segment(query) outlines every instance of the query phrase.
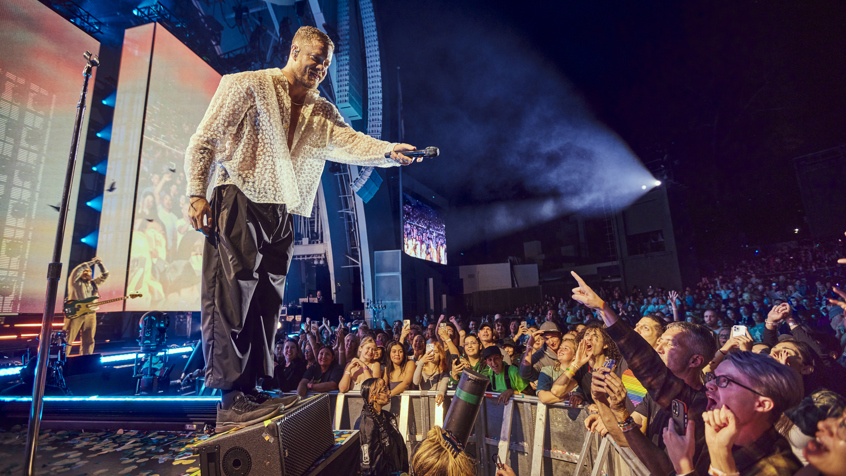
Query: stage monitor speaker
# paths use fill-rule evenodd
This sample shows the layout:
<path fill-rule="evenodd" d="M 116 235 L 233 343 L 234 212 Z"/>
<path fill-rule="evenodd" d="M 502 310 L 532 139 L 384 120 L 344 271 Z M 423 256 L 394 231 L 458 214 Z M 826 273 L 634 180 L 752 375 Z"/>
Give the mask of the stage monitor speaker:
<path fill-rule="evenodd" d="M 233 430 L 211 438 L 195 446 L 194 451 L 200 455 L 201 476 L 262 476 L 266 475 L 297 476 L 304 474 L 316 461 L 334 445 L 330 401 L 328 394 L 321 394 L 307 398 L 271 420 L 240 429 Z"/>

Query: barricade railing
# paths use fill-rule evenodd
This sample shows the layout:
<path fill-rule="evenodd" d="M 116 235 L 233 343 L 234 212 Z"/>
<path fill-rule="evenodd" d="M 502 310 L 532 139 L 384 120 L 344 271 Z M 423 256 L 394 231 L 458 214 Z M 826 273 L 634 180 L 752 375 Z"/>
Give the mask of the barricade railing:
<path fill-rule="evenodd" d="M 584 421 L 588 414 L 585 406 L 575 407 L 560 404 L 544 404 L 536 397 L 518 395 L 503 404 L 498 403 L 499 393 L 488 392 L 485 396 L 466 450 L 477 459 L 479 474 L 489 476 L 496 473 L 495 461 L 497 456 L 504 463 L 512 467 L 517 475 L 550 475 L 554 474 L 627 476 L 649 476 L 648 472 L 629 448 L 617 445 L 610 436 L 601 437 L 586 430 Z M 392 398 L 387 409 L 397 416 L 399 430 L 408 445 L 409 455 L 413 455 L 433 425 L 442 426 L 454 392 L 448 391 L 442 405 L 435 405 L 436 391 L 406 391 Z M 346 393 L 329 392 L 333 413 L 334 430 L 354 428 L 362 411 L 363 401 L 359 391 L 351 391 Z"/>

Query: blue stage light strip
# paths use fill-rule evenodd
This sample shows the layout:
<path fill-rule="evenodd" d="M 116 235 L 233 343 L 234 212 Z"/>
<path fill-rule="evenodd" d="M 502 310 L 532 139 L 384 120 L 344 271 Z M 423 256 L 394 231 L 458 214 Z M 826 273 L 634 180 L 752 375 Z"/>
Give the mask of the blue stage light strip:
<path fill-rule="evenodd" d="M 144 397 L 138 396 L 116 397 L 109 397 L 91 396 L 79 397 L 45 396 L 43 401 L 54 402 L 151 402 L 219 402 L 222 397 L 215 397 L 211 396 L 203 397 Z M 13 402 L 20 403 L 27 403 L 32 401 L 32 397 L 28 396 L 17 397 L 13 396 L 0 396 L 0 403 L 9 403 Z"/>
<path fill-rule="evenodd" d="M 130 353 L 126 354 L 120 354 L 105 356 L 101 357 L 100 363 L 108 363 L 135 360 L 137 353 Z M 168 355 L 173 355 L 178 354 L 189 353 L 193 351 L 193 347 L 187 346 L 185 347 L 173 348 L 166 351 Z M 156 355 L 164 355 L 164 352 L 160 352 Z"/>
<path fill-rule="evenodd" d="M 18 366 L 20 367 L 12 367 L 4 368 L 0 369 L 0 377 L 4 376 L 8 376 L 19 375 L 20 373 L 24 368 L 23 366 Z"/>

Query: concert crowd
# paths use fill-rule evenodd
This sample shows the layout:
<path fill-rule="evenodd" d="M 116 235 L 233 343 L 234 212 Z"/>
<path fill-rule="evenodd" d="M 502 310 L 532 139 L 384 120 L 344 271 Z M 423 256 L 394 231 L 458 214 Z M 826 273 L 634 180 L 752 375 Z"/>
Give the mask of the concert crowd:
<path fill-rule="evenodd" d="M 298 393 L 359 390 L 362 382 L 374 377 L 384 381 L 392 398 L 409 389 L 436 390 L 436 403 L 442 406 L 448 389 L 454 389 L 463 369 L 471 369 L 487 376 L 501 403 L 519 395 L 534 395 L 546 404 L 586 405 L 591 415 L 584 421 L 588 431 L 611 435 L 620 445 L 629 447 L 653 474 L 793 474 L 806 464 L 824 474 L 842 474 L 846 461 L 846 352 L 846 294 L 839 288 L 845 269 L 837 265 L 839 242 L 781 249 L 729 267 L 682 290 L 599 287 L 593 289 L 575 276 L 573 296 L 547 296 L 540 302 L 490 316 L 411 316 L 391 324 L 383 319 L 373 328 L 359 322 L 331 327 L 328 322 L 307 322 L 298 337 L 277 342 L 277 372 L 264 386 Z M 687 414 L 687 427 L 674 427 L 672 406 L 682 406 Z"/>

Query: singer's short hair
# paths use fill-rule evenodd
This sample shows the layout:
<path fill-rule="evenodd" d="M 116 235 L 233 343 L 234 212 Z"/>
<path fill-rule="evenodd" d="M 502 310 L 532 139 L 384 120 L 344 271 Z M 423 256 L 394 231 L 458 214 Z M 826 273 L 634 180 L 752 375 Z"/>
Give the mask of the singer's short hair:
<path fill-rule="evenodd" d="M 302 26 L 297 30 L 291 42 L 294 44 L 300 45 L 304 43 L 314 44 L 316 42 L 322 43 L 334 51 L 335 45 L 328 35 L 315 27 L 309 26 Z"/>

